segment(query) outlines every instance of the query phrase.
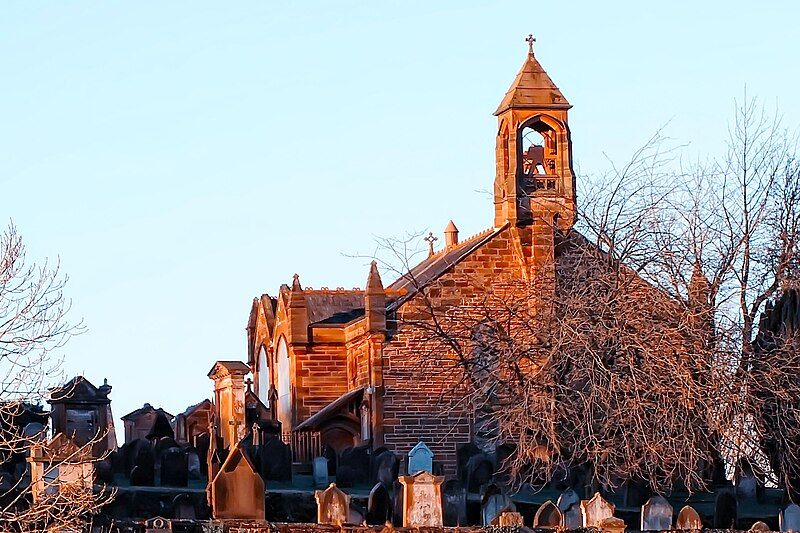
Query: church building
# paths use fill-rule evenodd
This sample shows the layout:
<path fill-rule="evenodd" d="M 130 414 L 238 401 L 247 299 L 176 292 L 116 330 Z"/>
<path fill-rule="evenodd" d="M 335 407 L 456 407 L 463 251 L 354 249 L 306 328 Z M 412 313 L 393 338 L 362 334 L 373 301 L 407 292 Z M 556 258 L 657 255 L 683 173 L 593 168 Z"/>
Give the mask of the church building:
<path fill-rule="evenodd" d="M 418 310 L 421 294 L 434 283 L 452 289 L 453 302 L 470 298 L 465 276 L 482 275 L 490 279 L 503 274 L 545 287 L 554 280 L 555 234 L 570 228 L 575 221 L 575 188 L 568 117 L 570 104 L 536 59 L 531 38 L 525 62 L 497 108 L 496 164 L 493 213 L 486 213 L 490 228 L 463 240 L 452 221 L 445 231 L 443 248 L 431 251 L 429 256 L 396 280 L 383 280 L 374 261 L 367 275 L 365 289 L 304 289 L 299 275 L 272 295 L 266 294 L 254 299 L 247 327 L 248 361 L 258 398 L 280 423 L 284 438 L 310 446 L 310 453 L 318 455 L 324 447 L 339 452 L 348 447 L 369 444 L 374 448 L 385 447 L 403 457 L 421 440 L 430 446 L 443 473 L 455 473 L 457 447 L 474 440 L 476 428 L 473 415 L 465 410 L 442 413 L 438 395 L 455 386 L 449 373 L 417 372 L 413 365 L 423 337 L 403 326 L 405 316 Z"/>

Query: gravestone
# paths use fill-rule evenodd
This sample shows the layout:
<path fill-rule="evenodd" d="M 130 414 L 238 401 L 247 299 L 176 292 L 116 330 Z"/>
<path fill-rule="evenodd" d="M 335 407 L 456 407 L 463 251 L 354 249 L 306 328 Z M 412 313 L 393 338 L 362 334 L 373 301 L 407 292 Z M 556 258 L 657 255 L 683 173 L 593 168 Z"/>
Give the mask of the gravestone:
<path fill-rule="evenodd" d="M 238 443 L 230 452 L 220 467 L 212 482 L 210 498 L 212 510 L 212 517 L 216 519 L 240 519 L 265 520 L 265 486 L 264 481 Z"/>
<path fill-rule="evenodd" d="M 370 457 L 370 445 L 362 445 L 362 446 L 346 448 L 342 451 L 338 462 L 336 478 L 337 478 L 337 485 L 341 487 L 354 487 L 356 484 L 369 483 Z"/>
<path fill-rule="evenodd" d="M 323 457 L 316 457 L 313 461 L 313 479 L 315 488 L 325 487 L 328 483 L 329 474 L 328 471 L 328 460 Z"/>
<path fill-rule="evenodd" d="M 188 454 L 179 448 L 170 448 L 163 453 L 161 461 L 161 486 L 184 487 L 188 485 L 189 474 L 188 461 Z"/>
<path fill-rule="evenodd" d="M 145 533 L 168 533 L 172 531 L 171 521 L 162 517 L 155 517 L 150 519 L 145 522 Z"/>
<path fill-rule="evenodd" d="M 580 505 L 583 519 L 583 527 L 599 527 L 601 522 L 607 518 L 613 517 L 615 507 L 601 496 L 597 491 L 591 499 L 582 501 Z"/>
<path fill-rule="evenodd" d="M 501 527 L 520 527 L 524 526 L 524 522 L 522 514 L 512 511 L 505 511 L 500 514 L 497 521 L 497 525 Z"/>
<path fill-rule="evenodd" d="M 292 469 L 291 450 L 277 435 L 264 436 L 266 438 L 260 447 L 259 454 L 259 470 L 261 475 L 264 480 L 292 481 Z"/>
<path fill-rule="evenodd" d="M 579 529 L 583 527 L 583 513 L 579 502 L 572 505 L 562 512 L 563 527 L 568 530 Z"/>
<path fill-rule="evenodd" d="M 479 493 L 482 487 L 490 482 L 494 471 L 494 467 L 491 461 L 485 454 L 481 453 L 468 458 L 466 469 L 467 470 L 466 479 L 466 485 L 468 493 Z"/>
<path fill-rule="evenodd" d="M 673 508 L 665 498 L 659 495 L 650 498 L 641 508 L 641 531 L 664 531 L 672 529 Z"/>
<path fill-rule="evenodd" d="M 437 476 L 425 471 L 421 471 L 413 475 L 407 476 L 400 476 L 399 480 L 403 487 L 403 527 L 443 527 L 443 521 L 441 487 L 444 478 Z"/>
<path fill-rule="evenodd" d="M 390 493 L 384 484 L 380 483 L 376 483 L 369 494 L 366 518 L 368 524 L 381 525 L 392 520 L 392 501 Z"/>
<path fill-rule="evenodd" d="M 796 504 L 792 503 L 779 513 L 779 526 L 781 532 L 787 532 L 789 531 L 800 532 L 800 507 Z"/>
<path fill-rule="evenodd" d="M 155 483 L 155 462 L 152 451 L 149 447 L 141 446 L 138 450 L 134 465 L 131 471 L 130 478 L 130 484 L 133 486 L 153 486 Z"/>
<path fill-rule="evenodd" d="M 492 525 L 500 514 L 505 511 L 515 511 L 513 504 L 507 496 L 503 494 L 490 494 L 485 500 L 482 506 L 482 525 L 487 526 Z"/>
<path fill-rule="evenodd" d="M 625 522 L 620 518 L 615 517 L 607 517 L 600 521 L 598 528 L 604 533 L 624 533 L 626 526 Z"/>
<path fill-rule="evenodd" d="M 734 528 L 737 518 L 737 504 L 735 496 L 729 492 L 724 492 L 717 495 L 714 514 L 714 527 L 720 529 Z"/>
<path fill-rule="evenodd" d="M 458 447 L 456 452 L 457 460 L 457 475 L 462 484 L 466 484 L 467 480 L 467 464 L 470 458 L 481 453 L 481 449 L 476 446 L 473 442 L 468 442 Z"/>
<path fill-rule="evenodd" d="M 676 522 L 676 529 L 697 530 L 702 529 L 703 526 L 702 521 L 698 513 L 691 506 L 687 505 L 680 510 Z"/>
<path fill-rule="evenodd" d="M 762 521 L 756 521 L 751 527 L 748 531 L 757 532 L 767 532 L 771 531 L 770 527 L 764 522 Z"/>
<path fill-rule="evenodd" d="M 444 504 L 443 515 L 443 519 L 445 527 L 451 527 L 467 525 L 467 501 L 466 490 L 460 481 L 456 479 L 451 479 L 444 483 L 443 488 L 443 500 Z"/>
<path fill-rule="evenodd" d="M 384 449 L 373 457 L 373 463 L 374 481 L 382 483 L 387 487 L 391 487 L 394 482 L 397 478 L 399 473 L 399 462 L 396 455 L 388 450 Z"/>
<path fill-rule="evenodd" d="M 535 515 L 533 521 L 533 528 L 549 528 L 553 529 L 562 527 L 563 517 L 561 512 L 557 506 L 551 501 L 549 500 L 540 506 Z"/>
<path fill-rule="evenodd" d="M 348 522 L 350 509 L 350 496 L 345 493 L 338 488 L 335 483 L 331 483 L 327 489 L 315 491 L 315 497 L 317 504 L 317 523 L 322 524 L 330 524 L 340 526 Z"/>
<path fill-rule="evenodd" d="M 562 514 L 575 504 L 580 504 L 581 499 L 573 489 L 569 489 L 560 494 L 556 504 L 558 508 L 562 513 Z"/>
<path fill-rule="evenodd" d="M 188 473 L 189 479 L 193 480 L 197 480 L 201 479 L 202 475 L 202 471 L 200 459 L 198 453 L 195 451 L 189 451 L 187 455 Z"/>
<path fill-rule="evenodd" d="M 197 518 L 197 510 L 190 497 L 188 494 L 183 493 L 178 495 L 174 498 L 172 503 L 173 513 L 172 515 L 174 519 L 186 519 L 184 520 L 192 519 L 192 520 Z"/>
<path fill-rule="evenodd" d="M 433 453 L 424 442 L 420 441 L 408 454 L 408 472 L 411 476 L 418 472 L 423 471 L 430 473 L 433 473 Z"/>

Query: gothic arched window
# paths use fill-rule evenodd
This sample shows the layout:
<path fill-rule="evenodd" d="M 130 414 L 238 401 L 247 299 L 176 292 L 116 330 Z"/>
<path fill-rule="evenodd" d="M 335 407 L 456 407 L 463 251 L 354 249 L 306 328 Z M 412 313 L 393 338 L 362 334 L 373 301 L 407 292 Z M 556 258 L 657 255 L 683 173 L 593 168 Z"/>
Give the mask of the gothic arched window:
<path fill-rule="evenodd" d="M 276 376 L 277 380 L 278 404 L 278 417 L 283 426 L 283 430 L 286 431 L 291 427 L 292 416 L 291 409 L 291 388 L 290 363 L 288 347 L 284 337 L 280 337 L 276 351 L 277 367 L 277 372 Z"/>
<path fill-rule="evenodd" d="M 258 389 L 257 391 L 259 399 L 267 405 L 269 405 L 270 374 L 270 370 L 268 356 L 265 346 L 261 345 L 258 355 L 257 370 L 258 370 L 257 379 Z"/>

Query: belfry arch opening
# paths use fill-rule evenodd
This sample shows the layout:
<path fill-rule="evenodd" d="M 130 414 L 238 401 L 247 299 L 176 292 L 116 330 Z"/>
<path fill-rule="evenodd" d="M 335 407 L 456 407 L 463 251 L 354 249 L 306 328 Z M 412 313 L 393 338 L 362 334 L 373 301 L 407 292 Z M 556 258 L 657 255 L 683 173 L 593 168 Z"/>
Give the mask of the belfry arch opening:
<path fill-rule="evenodd" d="M 534 117 L 520 125 L 517 134 L 517 173 L 519 177 L 530 180 L 535 189 L 556 192 L 558 185 L 556 163 L 558 140 L 557 131 L 540 117 Z"/>

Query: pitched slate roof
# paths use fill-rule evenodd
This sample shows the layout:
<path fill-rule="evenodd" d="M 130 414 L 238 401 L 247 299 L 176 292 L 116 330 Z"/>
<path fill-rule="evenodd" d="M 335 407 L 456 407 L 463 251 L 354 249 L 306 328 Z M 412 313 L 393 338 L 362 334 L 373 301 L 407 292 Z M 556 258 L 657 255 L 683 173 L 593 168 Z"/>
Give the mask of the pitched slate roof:
<path fill-rule="evenodd" d="M 321 290 L 317 291 L 313 290 L 305 289 L 304 292 L 307 304 L 309 322 L 312 324 L 325 321 L 341 313 L 348 313 L 359 308 L 363 309 L 364 305 L 364 292 L 360 290 Z M 341 320 L 340 316 L 337 320 Z"/>
<path fill-rule="evenodd" d="M 171 420 L 174 416 L 161 408 L 154 408 L 150 403 L 145 403 L 142 407 L 131 412 L 121 417 L 121 420 L 130 420 L 134 419 L 140 415 L 147 412 L 160 412 L 164 414 Z"/>
<path fill-rule="evenodd" d="M 401 276 L 388 287 L 388 291 L 405 292 L 405 294 L 391 303 L 389 307 L 394 309 L 400 306 L 418 291 L 434 281 L 468 256 L 483 246 L 508 227 L 508 223 L 498 228 L 486 230 L 453 246 L 444 249 L 430 256 Z"/>
<path fill-rule="evenodd" d="M 297 426 L 294 431 L 316 430 L 322 424 L 327 421 L 336 416 L 352 402 L 360 402 L 363 396 L 365 389 L 363 386 L 347 392 L 329 404 Z"/>
<path fill-rule="evenodd" d="M 494 114 L 498 115 L 509 108 L 533 108 L 568 109 L 572 107 L 532 53 L 527 56 L 522 67 Z"/>

